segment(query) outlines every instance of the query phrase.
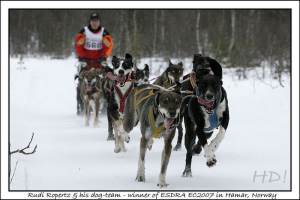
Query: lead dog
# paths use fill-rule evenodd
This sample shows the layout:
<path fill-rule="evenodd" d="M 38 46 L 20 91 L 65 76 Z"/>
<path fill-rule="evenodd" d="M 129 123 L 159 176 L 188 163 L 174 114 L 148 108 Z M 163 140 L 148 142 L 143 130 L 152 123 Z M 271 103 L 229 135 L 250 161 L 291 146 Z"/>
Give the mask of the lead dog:
<path fill-rule="evenodd" d="M 147 148 L 151 150 L 153 141 L 152 137 L 157 138 L 162 136 L 164 139 L 164 147 L 161 158 L 161 167 L 158 186 L 163 187 L 167 186 L 166 181 L 166 173 L 172 147 L 172 141 L 174 137 L 176 127 L 179 122 L 181 100 L 181 96 L 177 93 L 165 90 L 164 88 L 147 84 L 136 87 L 133 93 L 129 95 L 125 109 L 124 122 L 124 129 L 129 133 L 140 121 L 140 129 L 142 136 L 140 142 L 140 150 L 136 180 L 140 182 L 145 182 L 145 156 Z"/>
<path fill-rule="evenodd" d="M 188 74 L 183 77 L 183 82 L 181 85 L 181 89 L 182 95 L 183 97 L 190 94 L 196 94 L 195 90 L 197 86 L 197 82 L 201 80 L 203 76 L 207 74 L 211 74 L 216 76 L 220 79 L 222 84 L 222 68 L 221 66 L 216 60 L 206 56 L 202 56 L 201 54 L 194 54 L 193 63 L 193 67 L 192 72 Z M 193 154 L 200 154 L 202 149 L 201 146 L 199 139 L 198 142 L 194 145 L 193 150 Z"/>
<path fill-rule="evenodd" d="M 112 71 L 114 75 L 118 77 L 118 79 L 114 81 L 110 80 L 105 81 L 103 90 L 106 91 L 107 106 L 108 128 L 109 135 L 108 136 L 108 140 L 115 139 L 115 145 L 114 152 L 118 153 L 121 151 L 125 152 L 126 150 L 125 146 L 124 141 L 128 143 L 130 139 L 129 132 L 126 132 L 123 127 L 123 121 L 124 111 L 126 104 L 126 100 L 128 96 L 132 91 L 134 87 L 134 83 L 132 79 L 132 75 L 133 67 L 132 57 L 130 54 L 126 54 L 124 59 L 113 56 L 112 61 L 113 69 Z"/>
<path fill-rule="evenodd" d="M 225 90 L 222 86 L 221 80 L 217 76 L 209 74 L 206 74 L 198 81 L 195 89 L 196 95 L 192 95 L 191 97 L 186 97 L 183 102 L 183 106 L 185 107 L 184 118 L 185 126 L 186 130 L 185 137 L 185 146 L 187 151 L 186 156 L 186 163 L 184 171 L 182 176 L 192 176 L 191 166 L 193 151 L 193 145 L 194 145 L 196 136 L 198 136 L 200 143 L 204 150 L 204 156 L 206 159 L 206 163 L 208 167 L 214 166 L 217 162 L 215 154 L 216 151 L 223 139 L 229 122 L 229 112 L 227 95 Z M 210 138 L 215 128 L 219 128 L 219 131 L 215 138 L 208 145 L 207 139 Z"/>

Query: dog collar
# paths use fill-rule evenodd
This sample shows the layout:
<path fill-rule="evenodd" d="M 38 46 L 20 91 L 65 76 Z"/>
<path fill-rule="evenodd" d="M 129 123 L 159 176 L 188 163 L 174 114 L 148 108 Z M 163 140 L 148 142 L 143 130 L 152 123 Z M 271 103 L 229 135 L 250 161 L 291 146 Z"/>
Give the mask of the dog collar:
<path fill-rule="evenodd" d="M 197 101 L 201 106 L 205 107 L 206 110 L 210 111 L 210 112 L 214 110 L 215 101 L 209 101 L 200 97 L 197 96 Z M 207 113 L 209 114 L 208 111 Z"/>

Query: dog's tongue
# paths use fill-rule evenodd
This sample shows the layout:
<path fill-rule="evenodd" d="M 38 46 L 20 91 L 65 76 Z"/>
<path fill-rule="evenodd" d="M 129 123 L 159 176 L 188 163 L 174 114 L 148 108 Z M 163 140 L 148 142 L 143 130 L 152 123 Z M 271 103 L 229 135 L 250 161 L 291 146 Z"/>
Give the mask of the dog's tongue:
<path fill-rule="evenodd" d="M 164 125 L 167 131 L 170 130 L 171 127 L 174 121 L 174 118 L 166 118 L 164 121 Z"/>
<path fill-rule="evenodd" d="M 200 98 L 198 97 L 197 99 L 199 104 L 204 106 L 209 109 L 212 109 L 214 105 L 214 101 L 204 100 L 206 99 Z"/>
<path fill-rule="evenodd" d="M 126 78 L 127 77 L 123 75 L 119 75 L 118 78 L 118 82 L 122 83 L 123 84 L 125 82 Z"/>

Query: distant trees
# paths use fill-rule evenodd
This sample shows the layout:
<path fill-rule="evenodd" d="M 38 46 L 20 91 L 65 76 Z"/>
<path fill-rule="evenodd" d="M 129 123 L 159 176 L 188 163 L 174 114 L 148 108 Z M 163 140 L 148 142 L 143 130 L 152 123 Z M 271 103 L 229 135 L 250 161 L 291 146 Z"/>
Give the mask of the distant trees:
<path fill-rule="evenodd" d="M 122 55 L 126 52 L 131 52 L 136 58 L 157 56 L 166 58 L 173 57 L 183 58 L 192 56 L 198 52 L 216 58 L 226 66 L 233 67 L 251 67 L 259 65 L 263 61 L 267 61 L 277 66 L 274 70 L 278 72 L 290 70 L 291 22 L 291 11 L 287 9 L 277 10 L 264 9 L 250 10 L 190 10 L 148 10 L 144 9 L 136 10 L 107 9 L 105 10 L 93 10 L 99 12 L 101 16 L 102 23 L 113 36 L 115 45 L 114 54 Z M 85 25 L 92 10 L 33 10 L 11 9 L 9 13 L 10 27 L 10 55 L 17 55 L 21 54 L 46 55 L 64 57 L 70 56 L 73 51 L 73 45 L 74 35 Z"/>

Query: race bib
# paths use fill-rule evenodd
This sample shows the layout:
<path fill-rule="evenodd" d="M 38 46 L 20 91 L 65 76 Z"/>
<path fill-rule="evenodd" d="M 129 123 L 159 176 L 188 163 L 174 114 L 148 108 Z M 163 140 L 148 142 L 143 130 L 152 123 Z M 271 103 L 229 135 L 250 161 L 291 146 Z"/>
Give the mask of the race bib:
<path fill-rule="evenodd" d="M 104 28 L 102 26 L 101 31 L 97 32 L 99 33 L 94 33 L 89 30 L 88 27 L 85 27 L 85 32 L 86 38 L 84 48 L 90 50 L 98 50 L 102 49 L 102 41 Z"/>

